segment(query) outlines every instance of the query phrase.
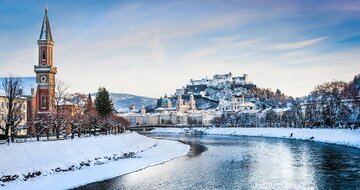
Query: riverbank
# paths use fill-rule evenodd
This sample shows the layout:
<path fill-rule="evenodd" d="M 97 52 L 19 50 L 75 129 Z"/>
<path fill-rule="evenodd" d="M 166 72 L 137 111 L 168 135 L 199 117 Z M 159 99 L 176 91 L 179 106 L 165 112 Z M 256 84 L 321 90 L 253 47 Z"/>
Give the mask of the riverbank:
<path fill-rule="evenodd" d="M 86 184 L 111 178 L 164 162 L 187 154 L 189 150 L 189 146 L 183 144 L 175 141 L 158 140 L 150 138 L 134 133 L 127 133 L 119 135 L 115 135 L 80 138 L 49 142 L 16 143 L 9 145 L 1 145 L 0 148 L 1 155 L 0 160 L 0 175 L 5 180 L 4 176 L 15 176 L 15 180 L 8 182 L 0 182 L 0 189 L 66 189 Z"/>
<path fill-rule="evenodd" d="M 353 130 L 349 129 L 313 129 L 305 128 L 307 129 L 293 128 L 217 128 L 193 128 L 206 134 L 219 135 L 227 135 L 248 136 L 265 137 L 286 138 L 302 140 L 309 140 L 340 145 L 352 147 L 360 149 L 360 129 Z M 189 128 L 156 128 L 151 132 L 168 133 L 183 133 Z"/>

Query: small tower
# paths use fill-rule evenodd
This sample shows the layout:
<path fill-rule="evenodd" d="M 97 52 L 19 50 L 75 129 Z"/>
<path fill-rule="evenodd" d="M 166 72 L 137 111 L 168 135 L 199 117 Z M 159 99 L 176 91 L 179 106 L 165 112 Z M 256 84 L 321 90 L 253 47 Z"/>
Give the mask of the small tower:
<path fill-rule="evenodd" d="M 57 72 L 57 68 L 53 66 L 53 52 L 54 42 L 52 37 L 50 25 L 48 17 L 48 10 L 46 6 L 45 9 L 43 21 L 39 40 L 38 41 L 38 65 L 34 65 L 34 71 L 36 74 L 36 81 L 38 85 L 36 99 L 36 112 L 39 114 L 51 112 L 55 110 L 55 75 Z"/>
<path fill-rule="evenodd" d="M 243 76 L 245 84 L 248 84 L 249 83 L 249 79 L 248 74 L 243 74 Z"/>
<path fill-rule="evenodd" d="M 189 111 L 195 111 L 196 109 L 196 104 L 193 94 L 191 94 L 190 97 L 189 105 L 190 107 Z"/>
<path fill-rule="evenodd" d="M 140 113 L 141 115 L 145 115 L 146 114 L 146 110 L 144 106 L 142 106 Z"/>
<path fill-rule="evenodd" d="M 183 100 L 181 94 L 178 96 L 178 98 L 176 102 L 176 108 L 178 112 L 183 112 Z"/>

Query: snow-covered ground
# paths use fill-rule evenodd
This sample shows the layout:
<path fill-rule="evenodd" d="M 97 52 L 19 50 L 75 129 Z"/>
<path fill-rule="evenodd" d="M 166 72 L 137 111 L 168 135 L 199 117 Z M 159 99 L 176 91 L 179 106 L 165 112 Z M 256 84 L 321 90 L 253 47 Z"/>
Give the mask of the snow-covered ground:
<path fill-rule="evenodd" d="M 103 136 L 84 138 L 79 138 L 72 140 L 55 141 L 51 142 L 34 142 L 5 145 L 0 146 L 1 157 L 0 158 L 0 177 L 6 175 L 19 175 L 16 181 L 9 182 L 0 182 L 0 189 L 65 189 L 107 179 L 138 170 L 146 167 L 164 162 L 187 154 L 190 146 L 174 141 L 157 140 L 140 135 L 136 133 L 125 133 L 127 134 Z M 42 175 L 26 180 L 23 176 L 34 171 L 40 171 Z M 64 171 L 70 168 L 72 168 L 71 171 Z"/>
<path fill-rule="evenodd" d="M 270 137 L 284 138 L 288 138 L 304 140 L 311 140 L 315 141 L 335 144 L 348 146 L 358 148 L 360 149 L 360 129 L 353 130 L 349 129 L 316 129 L 284 128 L 192 128 L 197 130 L 202 131 L 206 134 L 225 135 L 253 136 Z M 151 132 L 174 133 L 184 133 L 185 128 L 156 128 Z"/>

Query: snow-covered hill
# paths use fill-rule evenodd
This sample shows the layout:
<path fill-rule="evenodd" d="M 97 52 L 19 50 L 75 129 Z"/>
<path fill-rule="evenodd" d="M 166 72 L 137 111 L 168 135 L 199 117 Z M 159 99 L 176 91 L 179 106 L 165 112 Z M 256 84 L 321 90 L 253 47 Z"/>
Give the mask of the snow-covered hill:
<path fill-rule="evenodd" d="M 128 109 L 130 105 L 135 105 L 136 109 L 141 109 L 142 106 L 148 107 L 146 106 L 152 106 L 156 105 L 157 99 L 148 97 L 134 95 L 123 93 L 110 93 L 110 95 L 114 102 L 114 106 L 116 110 L 126 110 Z"/>
<path fill-rule="evenodd" d="M 258 108 L 269 107 L 286 107 L 288 102 L 292 102 L 294 100 L 292 98 L 287 96 L 278 89 L 275 92 L 270 89 L 258 88 L 255 84 L 251 83 L 245 84 L 237 84 L 231 81 L 221 81 L 214 84 L 198 84 L 194 85 L 189 83 L 183 90 L 183 97 L 189 94 L 193 94 L 197 103 L 196 106 L 201 109 L 213 108 L 218 106 L 208 105 L 213 102 L 211 100 L 219 102 L 221 100 L 229 102 L 235 97 L 244 96 L 246 102 L 251 102 L 255 104 Z"/>

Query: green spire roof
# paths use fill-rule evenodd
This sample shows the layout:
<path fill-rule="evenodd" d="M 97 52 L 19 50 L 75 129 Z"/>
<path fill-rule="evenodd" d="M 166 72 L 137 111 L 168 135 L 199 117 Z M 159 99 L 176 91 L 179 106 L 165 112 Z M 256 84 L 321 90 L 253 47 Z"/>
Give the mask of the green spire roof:
<path fill-rule="evenodd" d="M 52 35 L 51 32 L 50 25 L 48 17 L 48 10 L 46 5 L 45 10 L 44 18 L 43 20 L 42 27 L 39 40 L 42 40 L 53 41 Z"/>

